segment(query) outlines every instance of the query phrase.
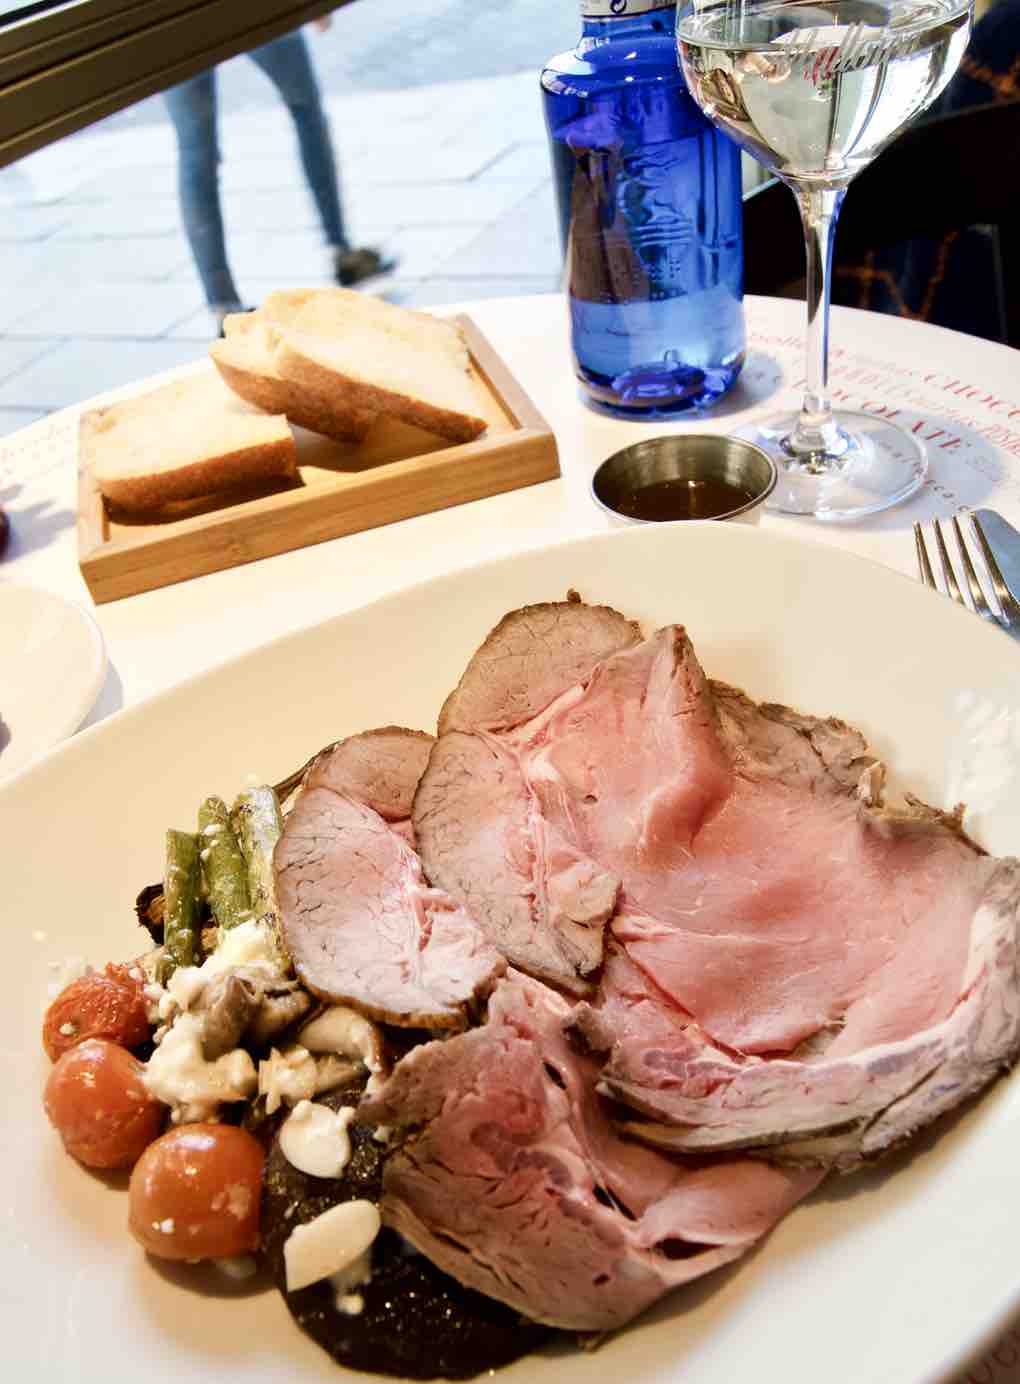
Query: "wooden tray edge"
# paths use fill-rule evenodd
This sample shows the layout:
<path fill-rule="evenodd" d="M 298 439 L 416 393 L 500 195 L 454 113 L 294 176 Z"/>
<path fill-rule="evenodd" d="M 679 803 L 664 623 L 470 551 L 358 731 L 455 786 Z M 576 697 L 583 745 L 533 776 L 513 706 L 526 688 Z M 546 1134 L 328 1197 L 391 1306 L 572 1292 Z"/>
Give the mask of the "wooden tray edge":
<path fill-rule="evenodd" d="M 97 605 L 321 542 L 560 477 L 557 440 L 540 412 L 475 322 L 465 313 L 452 318 L 463 330 L 475 366 L 514 425 L 510 431 L 383 464 L 358 476 L 356 485 L 326 490 L 292 490 L 216 510 L 188 521 L 188 527 L 164 534 L 154 543 L 150 529 L 142 529 L 136 537 L 111 539 L 103 498 L 87 470 L 78 463 L 78 539 L 80 571 Z M 509 442 L 515 451 L 512 473 L 507 470 L 503 456 Z M 293 530 L 295 513 L 301 514 L 301 539 L 296 542 Z"/>

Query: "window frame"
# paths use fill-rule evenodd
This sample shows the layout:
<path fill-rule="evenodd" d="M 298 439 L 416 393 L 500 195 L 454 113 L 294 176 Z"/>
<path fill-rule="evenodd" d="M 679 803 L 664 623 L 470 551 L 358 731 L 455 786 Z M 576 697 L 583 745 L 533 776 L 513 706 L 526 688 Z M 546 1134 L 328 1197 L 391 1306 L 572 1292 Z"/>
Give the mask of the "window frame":
<path fill-rule="evenodd" d="M 143 99 L 175 85 L 221 61 L 247 51 L 354 0 L 62 0 L 44 7 L 30 1 L 9 19 L 0 18 L 0 168 Z"/>

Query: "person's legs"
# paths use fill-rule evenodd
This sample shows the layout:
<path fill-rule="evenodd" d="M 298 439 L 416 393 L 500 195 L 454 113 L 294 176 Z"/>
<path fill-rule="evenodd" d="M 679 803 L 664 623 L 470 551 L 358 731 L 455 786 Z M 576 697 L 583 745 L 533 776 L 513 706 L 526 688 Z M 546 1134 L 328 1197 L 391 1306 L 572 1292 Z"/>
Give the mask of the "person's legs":
<path fill-rule="evenodd" d="M 349 246 L 344 226 L 340 197 L 338 173 L 331 135 L 306 42 L 301 32 L 297 31 L 251 51 L 249 55 L 276 87 L 294 122 L 305 176 L 316 203 L 327 241 L 332 246 L 345 251 Z"/>
<path fill-rule="evenodd" d="M 176 132 L 179 147 L 178 188 L 182 220 L 207 301 L 212 308 L 235 308 L 240 301 L 227 260 L 218 179 L 219 152 L 217 129 L 215 72 L 211 69 L 165 93 L 165 101 Z"/>

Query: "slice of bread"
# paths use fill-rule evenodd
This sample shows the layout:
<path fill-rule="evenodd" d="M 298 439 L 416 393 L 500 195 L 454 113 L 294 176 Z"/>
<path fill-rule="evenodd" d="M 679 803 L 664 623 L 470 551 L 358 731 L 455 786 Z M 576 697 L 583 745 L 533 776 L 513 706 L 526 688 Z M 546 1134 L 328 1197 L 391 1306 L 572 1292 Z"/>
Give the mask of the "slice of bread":
<path fill-rule="evenodd" d="M 100 492 L 115 505 L 130 511 L 154 510 L 173 501 L 202 497 L 241 485 L 296 476 L 296 445 L 286 418 L 257 411 L 237 398 L 214 372 L 208 371 L 181 379 L 137 397 L 83 413 L 79 428 L 80 461 L 90 469 Z"/>
<path fill-rule="evenodd" d="M 264 318 L 257 312 L 228 315 L 224 321 L 225 338 L 210 345 L 210 355 L 223 380 L 234 393 L 249 403 L 270 413 L 282 413 L 293 423 L 339 441 L 361 441 L 378 415 L 375 411 L 354 406 L 334 392 L 333 397 L 318 394 L 297 382 L 283 379 L 275 369 L 274 347 Z"/>
<path fill-rule="evenodd" d="M 471 373 L 468 349 L 457 326 L 424 313 L 408 310 L 351 290 L 326 288 L 272 292 L 259 310 L 275 346 L 273 360 L 278 376 L 331 399 L 343 398 L 350 406 L 383 412 L 454 441 L 469 441 L 486 430 L 481 388 Z"/>

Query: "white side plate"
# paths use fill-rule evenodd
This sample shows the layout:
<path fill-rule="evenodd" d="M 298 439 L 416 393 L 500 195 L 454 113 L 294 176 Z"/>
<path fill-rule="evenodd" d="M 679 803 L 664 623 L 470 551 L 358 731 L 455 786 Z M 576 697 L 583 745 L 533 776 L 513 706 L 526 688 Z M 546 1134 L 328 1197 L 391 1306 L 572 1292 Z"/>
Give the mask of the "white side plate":
<path fill-rule="evenodd" d="M 96 621 L 85 609 L 43 589 L 0 581 L 0 778 L 24 768 L 32 759 L 74 732 L 92 709 L 103 685 L 107 663 L 104 642 Z"/>

